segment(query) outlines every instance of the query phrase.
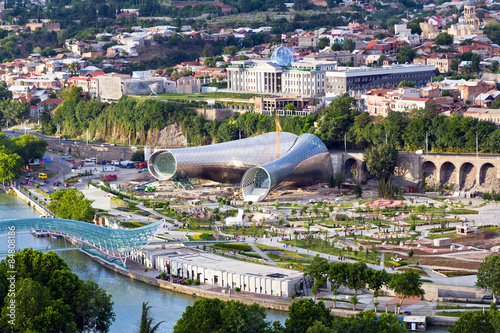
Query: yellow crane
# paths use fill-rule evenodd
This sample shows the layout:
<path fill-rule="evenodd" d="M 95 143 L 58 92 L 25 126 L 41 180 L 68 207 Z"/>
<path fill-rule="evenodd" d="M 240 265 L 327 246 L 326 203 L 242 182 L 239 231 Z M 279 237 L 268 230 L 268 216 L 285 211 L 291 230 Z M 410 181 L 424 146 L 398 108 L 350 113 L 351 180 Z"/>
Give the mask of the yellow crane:
<path fill-rule="evenodd" d="M 278 113 L 276 111 L 275 116 L 276 134 L 276 147 L 277 151 L 276 154 L 276 158 L 279 158 L 280 154 L 280 133 L 282 130 L 281 126 L 280 125 Z"/>

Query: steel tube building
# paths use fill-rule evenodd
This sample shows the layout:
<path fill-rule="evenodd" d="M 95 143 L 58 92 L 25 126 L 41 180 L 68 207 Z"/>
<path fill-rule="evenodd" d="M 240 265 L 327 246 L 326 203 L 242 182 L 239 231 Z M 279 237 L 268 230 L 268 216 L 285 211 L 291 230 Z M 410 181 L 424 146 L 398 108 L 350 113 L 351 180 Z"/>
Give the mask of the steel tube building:
<path fill-rule="evenodd" d="M 153 153 L 149 159 L 148 167 L 152 175 L 159 180 L 172 180 L 190 178 L 198 178 L 207 179 L 223 183 L 240 183 L 244 200 L 257 202 L 265 199 L 268 194 L 279 185 L 300 185 L 307 186 L 320 182 L 327 182 L 333 173 L 332 163 L 328 151 L 322 141 L 312 134 L 304 134 L 299 137 L 291 133 L 281 132 L 279 133 L 269 133 L 250 138 L 212 145 L 178 149 L 160 150 Z M 279 154 L 277 154 L 277 135 L 279 135 Z"/>

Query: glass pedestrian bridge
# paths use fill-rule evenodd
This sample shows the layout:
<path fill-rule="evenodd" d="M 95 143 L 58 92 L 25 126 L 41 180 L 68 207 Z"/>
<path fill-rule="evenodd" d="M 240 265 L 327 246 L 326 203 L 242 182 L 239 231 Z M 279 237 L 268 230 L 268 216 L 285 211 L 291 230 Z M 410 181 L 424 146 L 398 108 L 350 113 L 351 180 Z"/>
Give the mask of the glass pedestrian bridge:
<path fill-rule="evenodd" d="M 162 221 L 157 221 L 143 227 L 131 229 L 112 229 L 85 222 L 54 218 L 20 218 L 20 219 L 0 220 L 0 235 L 4 236 L 15 227 L 15 233 L 22 232 L 43 232 L 68 237 L 84 244 L 89 245 L 103 252 L 110 257 L 120 259 L 124 265 L 126 260 L 150 242 L 161 226 Z"/>

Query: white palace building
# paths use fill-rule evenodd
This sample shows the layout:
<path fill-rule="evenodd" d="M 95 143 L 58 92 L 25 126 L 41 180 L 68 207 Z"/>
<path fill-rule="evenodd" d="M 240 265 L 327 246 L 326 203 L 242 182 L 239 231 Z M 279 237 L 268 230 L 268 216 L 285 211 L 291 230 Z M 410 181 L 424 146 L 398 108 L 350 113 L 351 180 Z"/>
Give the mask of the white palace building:
<path fill-rule="evenodd" d="M 281 94 L 299 96 L 319 96 L 324 95 L 325 72 L 335 70 L 337 63 L 329 61 L 299 62 L 294 62 L 293 56 L 290 50 L 284 46 L 280 46 L 273 53 L 270 61 L 265 59 L 233 61 L 227 69 L 228 90 L 234 92 L 240 92 L 264 94 Z"/>

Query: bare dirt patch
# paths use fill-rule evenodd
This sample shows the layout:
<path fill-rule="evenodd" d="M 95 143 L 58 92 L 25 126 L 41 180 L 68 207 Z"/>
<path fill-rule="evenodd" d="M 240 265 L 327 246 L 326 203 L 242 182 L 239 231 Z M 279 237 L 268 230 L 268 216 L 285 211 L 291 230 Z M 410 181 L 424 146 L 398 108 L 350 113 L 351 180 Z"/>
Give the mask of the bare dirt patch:
<path fill-rule="evenodd" d="M 480 262 L 476 262 L 466 261 L 448 258 L 441 258 L 423 257 L 419 257 L 418 260 L 420 265 L 445 267 L 463 269 L 469 269 L 476 270 L 479 268 Z"/>
<path fill-rule="evenodd" d="M 482 249 L 490 249 L 495 246 L 500 245 L 500 236 L 495 232 L 490 231 L 486 231 L 480 233 L 462 237 L 454 240 L 454 243 L 460 244 L 466 246 L 471 246 L 476 247 Z"/>

